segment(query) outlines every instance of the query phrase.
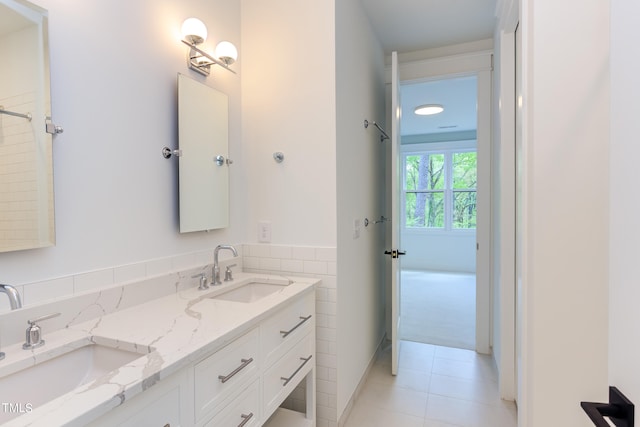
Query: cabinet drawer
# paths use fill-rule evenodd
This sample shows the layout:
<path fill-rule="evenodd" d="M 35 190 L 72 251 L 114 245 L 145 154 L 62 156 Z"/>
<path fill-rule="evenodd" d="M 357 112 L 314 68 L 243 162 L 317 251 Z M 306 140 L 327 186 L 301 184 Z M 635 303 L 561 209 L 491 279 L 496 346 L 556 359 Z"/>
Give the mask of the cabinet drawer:
<path fill-rule="evenodd" d="M 295 344 L 302 337 L 311 331 L 315 326 L 315 302 L 312 294 L 309 294 L 304 297 L 292 303 L 264 322 L 262 326 L 262 344 L 265 366 L 268 367 L 277 360 Z"/>
<path fill-rule="evenodd" d="M 238 398 L 232 399 L 232 402 L 221 410 L 215 417 L 203 425 L 207 427 L 258 427 L 260 418 L 259 380 L 255 380 L 253 384 L 248 387 Z"/>
<path fill-rule="evenodd" d="M 256 328 L 237 339 L 212 355 L 195 365 L 194 371 L 195 397 L 195 409 L 196 421 L 202 420 L 203 415 L 211 414 L 221 402 L 231 394 L 238 390 L 251 381 L 257 378 L 259 370 L 259 329 Z"/>
<path fill-rule="evenodd" d="M 284 400 L 299 383 L 312 369 L 315 365 L 315 341 L 314 334 L 311 333 L 302 339 L 285 355 L 274 364 L 271 368 L 267 370 L 264 376 L 264 385 L 263 385 L 265 408 L 264 414 L 271 414 Z"/>

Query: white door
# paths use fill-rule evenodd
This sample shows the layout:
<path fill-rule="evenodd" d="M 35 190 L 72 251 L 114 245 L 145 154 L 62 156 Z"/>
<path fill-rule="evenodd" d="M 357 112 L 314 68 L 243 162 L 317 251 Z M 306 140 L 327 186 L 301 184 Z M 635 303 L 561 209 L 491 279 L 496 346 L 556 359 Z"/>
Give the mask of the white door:
<path fill-rule="evenodd" d="M 392 101 L 391 134 L 391 226 L 391 247 L 386 253 L 391 256 L 391 316 L 392 366 L 392 374 L 397 376 L 399 360 L 400 342 L 399 338 L 400 324 L 401 269 L 400 262 L 400 238 L 401 216 L 400 201 L 402 177 L 400 150 L 400 121 L 401 117 L 400 98 L 400 85 L 397 52 L 392 52 Z"/>

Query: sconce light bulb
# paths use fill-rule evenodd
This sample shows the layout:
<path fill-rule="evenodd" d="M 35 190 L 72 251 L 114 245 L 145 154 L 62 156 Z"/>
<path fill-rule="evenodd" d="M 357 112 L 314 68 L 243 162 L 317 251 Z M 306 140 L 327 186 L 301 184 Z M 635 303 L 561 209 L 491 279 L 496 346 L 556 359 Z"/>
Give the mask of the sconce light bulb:
<path fill-rule="evenodd" d="M 238 54 L 236 47 L 230 42 L 226 41 L 222 41 L 216 46 L 215 53 L 217 58 L 221 61 L 227 65 L 231 65 L 237 60 Z"/>
<path fill-rule="evenodd" d="M 193 44 L 201 44 L 206 40 L 207 36 L 207 29 L 204 23 L 200 20 L 196 18 L 188 18 L 183 22 L 181 30 L 184 39 L 189 42 Z"/>

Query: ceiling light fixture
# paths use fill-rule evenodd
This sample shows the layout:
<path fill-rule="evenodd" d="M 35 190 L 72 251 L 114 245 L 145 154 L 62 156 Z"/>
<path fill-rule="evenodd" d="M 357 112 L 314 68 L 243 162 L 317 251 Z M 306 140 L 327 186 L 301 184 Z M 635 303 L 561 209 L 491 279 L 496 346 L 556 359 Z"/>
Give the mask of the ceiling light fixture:
<path fill-rule="evenodd" d="M 438 104 L 424 104 L 426 105 L 421 105 L 415 108 L 414 113 L 417 115 L 433 115 L 441 113 L 444 111 L 444 107 L 442 105 Z"/>

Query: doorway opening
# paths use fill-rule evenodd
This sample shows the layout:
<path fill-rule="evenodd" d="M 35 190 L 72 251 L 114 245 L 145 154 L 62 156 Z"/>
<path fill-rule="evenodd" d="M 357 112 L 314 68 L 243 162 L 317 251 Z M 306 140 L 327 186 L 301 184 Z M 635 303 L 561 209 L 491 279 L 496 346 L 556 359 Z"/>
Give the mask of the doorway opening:
<path fill-rule="evenodd" d="M 402 247 L 408 254 L 402 259 L 400 303 L 400 339 L 442 346 L 476 350 L 476 243 L 478 168 L 477 130 L 478 80 L 476 75 L 446 78 L 402 85 L 401 153 L 402 189 L 400 193 Z M 438 114 L 424 116 L 413 113 L 417 106 L 436 103 L 445 109 Z"/>

